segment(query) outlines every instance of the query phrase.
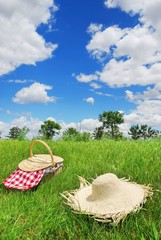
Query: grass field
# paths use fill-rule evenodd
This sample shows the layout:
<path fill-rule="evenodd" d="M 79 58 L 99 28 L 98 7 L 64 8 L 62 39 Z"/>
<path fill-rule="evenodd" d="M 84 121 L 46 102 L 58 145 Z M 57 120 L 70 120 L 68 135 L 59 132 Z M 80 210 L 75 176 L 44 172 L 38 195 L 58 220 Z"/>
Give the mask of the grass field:
<path fill-rule="evenodd" d="M 89 181 L 99 175 L 109 172 L 115 173 L 119 177 L 125 177 L 141 184 L 151 184 L 154 189 L 161 189 L 161 140 L 139 141 L 112 141 L 83 142 L 65 142 L 61 141 L 53 142 L 51 141 L 47 142 L 54 154 L 64 158 L 64 167 L 62 173 L 41 183 L 36 192 L 28 191 L 24 192 L 6 189 L 0 184 L 0 240 L 17 240 L 21 239 L 28 240 L 48 240 L 52 239 L 63 240 L 132 240 L 159 240 L 161 235 L 161 192 L 154 192 L 152 199 L 148 199 L 143 209 L 138 213 L 129 215 L 125 220 L 116 227 L 108 226 L 107 224 L 99 223 L 87 216 L 74 214 L 69 207 L 65 205 L 60 193 L 66 190 L 72 190 L 79 187 L 78 175 L 84 177 Z M 29 156 L 29 151 L 30 141 L 22 141 L 0 140 L 0 169 L 1 167 L 0 182 L 1 182 L 10 175 L 12 171 L 16 169 L 19 162 Z M 35 143 L 34 150 L 35 153 L 42 153 L 46 152 L 43 146 Z"/>

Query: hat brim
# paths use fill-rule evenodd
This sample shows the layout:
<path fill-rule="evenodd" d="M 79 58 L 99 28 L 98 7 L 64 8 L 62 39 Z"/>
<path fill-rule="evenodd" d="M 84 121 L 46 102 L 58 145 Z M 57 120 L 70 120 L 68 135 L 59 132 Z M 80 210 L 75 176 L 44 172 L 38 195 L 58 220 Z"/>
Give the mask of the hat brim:
<path fill-rule="evenodd" d="M 106 197 L 102 199 L 101 198 L 96 200 L 92 199 L 92 185 L 84 179 L 85 178 L 80 177 L 80 188 L 73 191 L 66 191 L 61 195 L 66 199 L 66 203 L 73 209 L 77 212 L 94 216 L 97 221 L 108 222 L 115 222 L 116 225 L 121 219 L 125 217 L 131 212 L 135 212 L 139 210 L 146 201 L 148 196 L 152 195 L 152 189 L 150 186 L 140 185 L 136 183 L 132 183 L 125 179 L 120 179 L 119 189 L 118 189 Z"/>
<path fill-rule="evenodd" d="M 53 164 L 51 160 L 51 156 L 48 154 L 38 154 L 36 155 L 35 155 L 31 158 L 25 159 L 19 163 L 18 167 L 22 170 L 25 171 L 35 171 L 39 170 L 52 166 Z M 60 163 L 64 161 L 63 158 L 62 158 L 58 156 L 53 155 L 55 164 Z"/>

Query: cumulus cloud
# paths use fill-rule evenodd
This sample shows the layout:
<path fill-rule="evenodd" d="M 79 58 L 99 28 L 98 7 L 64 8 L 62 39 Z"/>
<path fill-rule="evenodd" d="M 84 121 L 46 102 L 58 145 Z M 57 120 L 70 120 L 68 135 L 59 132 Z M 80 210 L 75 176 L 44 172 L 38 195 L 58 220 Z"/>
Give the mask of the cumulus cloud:
<path fill-rule="evenodd" d="M 89 74 L 81 73 L 84 79 L 89 76 L 97 74 L 97 79 L 95 79 L 94 83 L 99 84 L 102 82 L 113 88 L 126 88 L 125 95 L 126 100 L 135 103 L 136 108 L 132 110 L 130 114 L 126 115 L 126 128 L 131 123 L 148 123 L 153 126 L 158 125 L 161 118 L 161 46 L 160 42 L 161 34 L 161 23 L 160 19 L 161 5 L 161 0 L 148 0 L 150 1 L 142 0 L 130 1 L 122 0 L 105 0 L 104 3 L 107 8 L 119 8 L 128 14 L 132 17 L 137 14 L 138 20 L 136 26 L 132 27 L 126 26 L 122 28 L 118 25 L 106 27 L 101 24 L 94 23 L 90 24 L 87 30 L 91 37 L 90 41 L 87 43 L 86 48 L 90 55 L 99 60 L 102 65 L 102 69 Z M 145 87 L 144 91 L 134 92 L 130 90 L 130 86 Z M 88 78 L 88 83 L 94 81 L 90 78 Z"/>
<path fill-rule="evenodd" d="M 30 131 L 27 135 L 28 138 L 32 138 L 38 135 L 38 130 L 39 130 L 41 125 L 43 122 L 36 118 L 24 116 L 20 116 L 20 117 L 13 119 L 10 123 L 0 122 L 0 130 L 2 133 L 2 138 L 4 138 L 8 135 L 9 131 L 12 127 L 18 127 L 20 128 L 27 127 Z"/>
<path fill-rule="evenodd" d="M 86 48 L 90 55 L 102 62 L 102 71 L 97 71 L 88 75 L 81 73 L 82 79 L 88 78 L 88 82 L 93 80 L 87 76 L 97 75 L 97 80 L 101 81 L 112 87 L 121 87 L 135 85 L 142 85 L 155 84 L 161 80 L 161 44 L 160 46 L 161 28 L 160 14 L 161 6 L 161 0 L 150 1 L 140 0 L 135 1 L 115 0 L 106 0 L 105 5 L 109 8 L 114 8 L 118 7 L 122 10 L 130 14 L 139 14 L 139 23 L 134 27 L 121 28 L 115 25 L 109 27 L 105 27 L 101 24 L 96 24 L 92 23 L 88 28 L 88 31 L 91 35 L 91 39 L 87 45 Z"/>
<path fill-rule="evenodd" d="M 69 128 L 74 128 L 78 130 L 76 131 L 85 132 L 93 132 L 95 128 L 100 126 L 103 124 L 101 123 L 100 123 L 98 119 L 94 119 L 90 118 L 88 119 L 83 119 L 83 120 L 79 122 L 75 122 L 65 123 L 63 120 L 60 124 L 62 128 L 62 132 Z"/>
<path fill-rule="evenodd" d="M 114 27 L 109 27 L 101 31 L 100 30 L 92 34 L 92 38 L 86 47 L 86 48 L 90 54 L 100 60 L 101 60 L 105 53 L 108 54 L 110 54 L 111 50 L 111 46 L 112 47 L 123 37 L 126 32 L 126 31 L 123 30 L 116 26 L 112 26 Z"/>
<path fill-rule="evenodd" d="M 93 81 L 93 80 L 97 80 L 98 78 L 98 74 L 97 73 L 88 75 L 86 75 L 82 73 L 78 74 L 80 75 L 75 76 L 78 81 L 81 82 L 87 83 Z"/>
<path fill-rule="evenodd" d="M 106 7 L 110 8 L 114 8 L 119 7 L 124 11 L 128 13 L 132 13 L 135 14 L 142 10 L 144 5 L 147 1 L 146 0 L 142 0 L 128 1 L 128 2 L 125 0 L 105 0 L 105 2 L 104 2 Z"/>
<path fill-rule="evenodd" d="M 41 61 L 48 58 L 52 57 L 52 52 L 57 48 L 57 44 L 53 44 L 49 42 L 46 42 L 44 38 L 36 31 L 38 26 L 42 23 L 47 24 L 50 19 L 51 15 L 51 9 L 56 10 L 55 3 L 51 0 L 41 0 L 41 4 L 39 0 L 31 1 L 25 0 L 21 1 L 17 0 L 9 0 L 7 1 L 0 1 L 0 57 L 0 75 L 5 74 L 13 70 L 22 64 L 30 64 L 35 65 L 37 61 Z"/>
<path fill-rule="evenodd" d="M 93 88 L 96 89 L 100 89 L 101 87 L 102 86 L 97 83 L 93 82 L 89 85 Z"/>
<path fill-rule="evenodd" d="M 84 101 L 91 104 L 94 104 L 94 98 L 92 97 L 88 97 L 90 98 L 85 98 Z"/>
<path fill-rule="evenodd" d="M 91 23 L 87 30 L 88 33 L 93 34 L 97 32 L 102 30 L 103 26 L 102 24 L 97 24 Z"/>
<path fill-rule="evenodd" d="M 34 83 L 28 87 L 25 87 L 21 89 L 21 90 L 16 93 L 15 97 L 13 97 L 12 101 L 19 104 L 36 103 L 42 103 L 55 102 L 56 98 L 53 96 L 48 96 L 47 91 L 52 89 L 52 87 L 48 85 L 37 83 L 39 82 L 36 82 Z"/>

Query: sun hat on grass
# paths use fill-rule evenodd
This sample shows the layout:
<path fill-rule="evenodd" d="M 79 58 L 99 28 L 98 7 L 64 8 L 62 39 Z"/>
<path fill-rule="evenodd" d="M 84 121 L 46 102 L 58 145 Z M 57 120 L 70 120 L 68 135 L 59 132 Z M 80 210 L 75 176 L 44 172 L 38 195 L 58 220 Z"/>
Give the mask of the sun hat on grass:
<path fill-rule="evenodd" d="M 84 179 L 85 178 L 80 177 L 80 188 L 73 191 L 65 191 L 62 195 L 66 200 L 67 205 L 69 205 L 76 213 L 80 213 L 90 215 L 94 217 L 96 221 L 107 222 L 117 224 L 123 219 L 130 213 L 140 210 L 143 205 L 146 201 L 148 196 L 152 196 L 152 188 L 148 185 L 149 186 L 141 185 L 136 183 L 130 182 L 126 179 L 120 179 L 112 173 L 107 173 L 96 178 L 91 184 Z"/>
<path fill-rule="evenodd" d="M 63 162 L 63 158 L 62 158 L 58 156 L 54 156 L 51 150 L 47 144 L 44 141 L 40 140 L 35 140 L 31 143 L 30 148 L 30 157 L 20 162 L 18 166 L 19 168 L 20 169 L 24 171 L 35 171 L 43 169 L 52 166 L 56 166 L 54 165 L 59 164 Z M 33 155 L 33 154 L 32 150 L 33 146 L 36 142 L 38 142 L 45 146 L 47 149 L 49 153 L 50 154 L 39 154 Z"/>

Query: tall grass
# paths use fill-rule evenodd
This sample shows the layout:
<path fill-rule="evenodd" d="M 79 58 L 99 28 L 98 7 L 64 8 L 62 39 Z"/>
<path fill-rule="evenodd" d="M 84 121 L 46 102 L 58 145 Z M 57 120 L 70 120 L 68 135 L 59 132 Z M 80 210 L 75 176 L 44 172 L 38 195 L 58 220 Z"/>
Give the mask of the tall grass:
<path fill-rule="evenodd" d="M 54 142 L 51 141 L 47 142 L 54 154 L 64 158 L 64 167 L 62 173 L 41 183 L 36 192 L 28 191 L 24 192 L 13 190 L 7 190 L 1 184 L 0 189 L 0 240 L 17 240 L 21 239 L 28 240 L 48 240 L 52 239 L 73 240 L 104 240 L 108 239 L 113 240 L 151 240 L 158 240 L 161 235 L 161 219 L 160 215 L 161 207 L 161 197 L 159 192 L 155 192 L 152 198 L 147 201 L 145 208 L 138 213 L 129 215 L 124 222 L 120 223 L 117 227 L 112 227 L 105 224 L 96 222 L 91 218 L 87 216 L 74 214 L 69 207 L 64 204 L 60 193 L 66 190 L 72 190 L 79 187 L 78 175 L 84 177 L 89 181 L 99 175 L 109 172 L 115 173 L 119 177 L 125 177 L 141 184 L 151 184 L 154 189 L 160 189 L 161 179 L 161 141 L 157 140 L 145 141 L 110 141 L 74 142 L 66 142 L 62 141 Z M 0 140 L 0 165 L 1 169 L 0 182 L 9 176 L 11 172 L 17 168 L 18 163 L 29 155 L 29 151 L 30 141 L 20 141 Z M 37 153 L 47 152 L 42 145 L 35 144 L 33 152 Z"/>

